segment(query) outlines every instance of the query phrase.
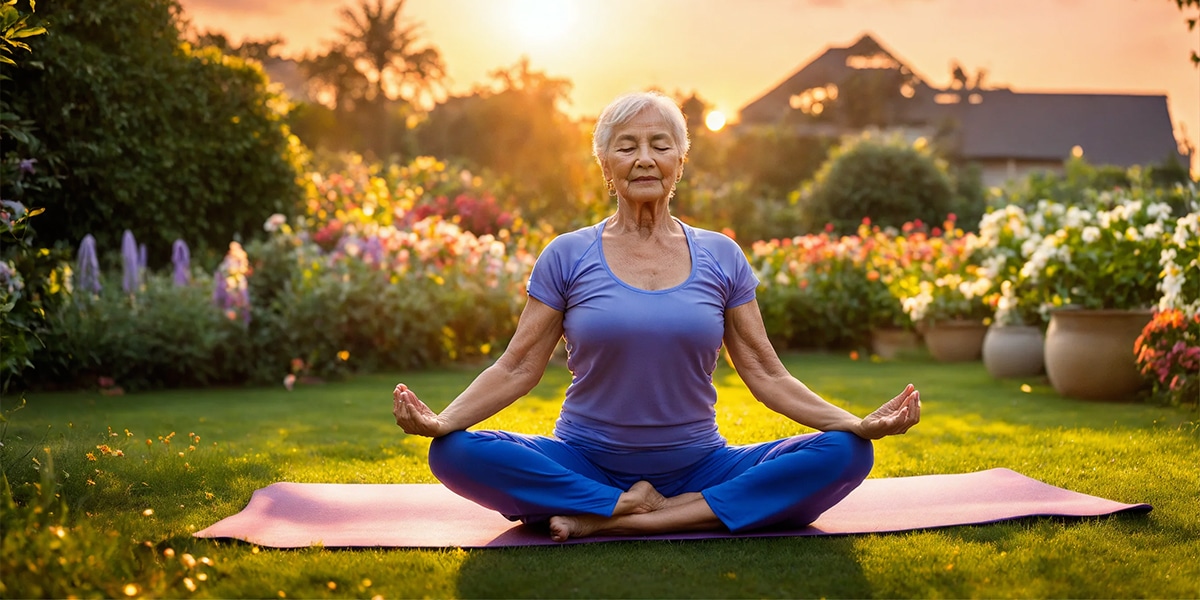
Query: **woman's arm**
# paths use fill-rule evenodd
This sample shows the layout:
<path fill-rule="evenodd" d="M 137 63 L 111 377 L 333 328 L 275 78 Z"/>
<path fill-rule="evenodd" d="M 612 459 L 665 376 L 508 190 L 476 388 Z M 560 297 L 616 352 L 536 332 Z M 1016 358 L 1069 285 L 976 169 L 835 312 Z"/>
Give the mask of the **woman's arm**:
<path fill-rule="evenodd" d="M 532 390 L 540 380 L 563 332 L 563 314 L 530 296 L 522 313 L 512 340 L 500 358 L 476 377 L 472 383 L 439 414 L 434 413 L 404 384 L 397 385 L 393 394 L 396 422 L 406 433 L 436 437 L 473 426 L 495 414 Z"/>
<path fill-rule="evenodd" d="M 725 312 L 725 345 L 735 368 L 754 396 L 767 407 L 803 425 L 822 431 L 838 430 L 851 432 L 868 439 L 875 439 L 904 432 L 919 421 L 919 393 L 910 385 L 902 392 L 864 419 L 826 401 L 789 373 L 778 357 L 767 336 L 757 302 L 751 301 Z"/>

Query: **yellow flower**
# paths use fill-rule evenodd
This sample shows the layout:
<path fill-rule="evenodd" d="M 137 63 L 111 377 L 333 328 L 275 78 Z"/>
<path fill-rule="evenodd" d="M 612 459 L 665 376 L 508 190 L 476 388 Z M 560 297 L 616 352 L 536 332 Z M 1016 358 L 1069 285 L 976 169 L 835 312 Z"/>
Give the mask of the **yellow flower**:
<path fill-rule="evenodd" d="M 347 361 L 350 357 L 350 353 L 346 350 L 342 350 L 337 353 L 338 358 L 343 361 Z"/>

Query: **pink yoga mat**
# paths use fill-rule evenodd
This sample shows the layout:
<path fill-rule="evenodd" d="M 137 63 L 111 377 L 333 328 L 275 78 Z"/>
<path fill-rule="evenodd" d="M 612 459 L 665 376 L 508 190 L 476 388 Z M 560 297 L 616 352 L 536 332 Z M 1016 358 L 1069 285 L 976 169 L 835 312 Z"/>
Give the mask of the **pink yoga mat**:
<path fill-rule="evenodd" d="M 498 514 L 462 498 L 438 484 L 312 484 L 280 482 L 255 491 L 248 505 L 241 511 L 193 535 L 208 538 L 234 538 L 266 547 L 295 548 L 319 545 L 327 547 L 501 547 L 554 544 L 544 529 L 513 523 Z M 1149 504 L 1127 504 L 1059 488 L 1001 468 L 972 473 L 869 479 L 808 527 L 733 534 L 726 532 L 687 533 L 632 537 L 596 537 L 568 541 L 573 543 L 639 539 L 678 540 L 716 538 L 836 535 L 890 532 L 988 523 L 1032 516 L 1092 517 L 1123 512 L 1148 512 Z"/>

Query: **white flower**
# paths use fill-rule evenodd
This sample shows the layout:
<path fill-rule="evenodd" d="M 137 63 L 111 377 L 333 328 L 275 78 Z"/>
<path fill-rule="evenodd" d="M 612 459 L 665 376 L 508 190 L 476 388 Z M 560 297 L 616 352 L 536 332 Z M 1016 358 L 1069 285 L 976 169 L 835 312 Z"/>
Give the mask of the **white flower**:
<path fill-rule="evenodd" d="M 271 233 L 278 231 L 280 227 L 286 223 L 286 217 L 281 214 L 277 213 L 270 216 L 263 225 L 264 231 Z"/>
<path fill-rule="evenodd" d="M 1101 233 L 1100 228 L 1093 226 L 1088 226 L 1083 228 L 1081 235 L 1082 240 L 1086 243 L 1093 243 L 1100 239 Z"/>
<path fill-rule="evenodd" d="M 1170 217 L 1172 211 L 1170 205 L 1166 203 L 1159 202 L 1150 204 L 1146 211 L 1149 216 L 1157 221 L 1161 221 L 1169 217 Z"/>

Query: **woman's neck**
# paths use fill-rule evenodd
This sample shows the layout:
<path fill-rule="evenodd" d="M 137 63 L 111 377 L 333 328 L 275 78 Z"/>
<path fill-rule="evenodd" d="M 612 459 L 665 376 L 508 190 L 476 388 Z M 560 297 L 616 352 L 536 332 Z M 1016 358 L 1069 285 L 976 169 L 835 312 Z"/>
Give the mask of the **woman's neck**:
<path fill-rule="evenodd" d="M 632 203 L 619 198 L 617 212 L 607 220 L 606 230 L 615 233 L 636 233 L 643 238 L 647 238 L 665 234 L 670 235 L 678 232 L 677 226 L 669 211 L 669 205 L 667 201 L 650 203 Z"/>

